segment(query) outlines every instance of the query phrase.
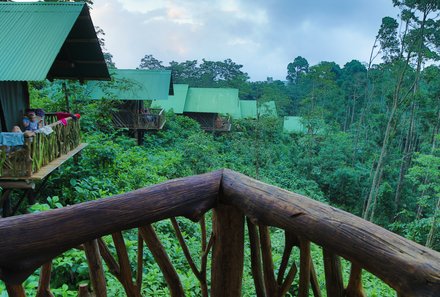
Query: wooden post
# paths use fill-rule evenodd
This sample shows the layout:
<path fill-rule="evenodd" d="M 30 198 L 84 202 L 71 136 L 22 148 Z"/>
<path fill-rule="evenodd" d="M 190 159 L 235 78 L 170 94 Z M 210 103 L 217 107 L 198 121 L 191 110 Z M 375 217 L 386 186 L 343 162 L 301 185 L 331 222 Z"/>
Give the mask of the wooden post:
<path fill-rule="evenodd" d="M 140 294 L 142 286 L 143 272 L 143 240 L 139 230 L 138 231 L 138 241 L 137 260 L 136 280 L 136 284 L 139 294 Z"/>
<path fill-rule="evenodd" d="M 310 278 L 311 264 L 310 245 L 310 241 L 306 240 L 307 239 L 300 238 L 300 271 L 299 288 L 299 292 L 298 297 L 308 297 L 309 295 L 309 288 Z"/>
<path fill-rule="evenodd" d="M 90 278 L 92 285 L 93 290 L 96 296 L 103 297 L 107 297 L 106 288 L 106 283 L 100 254 L 97 239 L 84 243 L 84 248 L 89 267 L 89 272 Z"/>
<path fill-rule="evenodd" d="M 347 297 L 366 297 L 362 284 L 362 268 L 357 264 L 353 263 L 352 262 L 349 282 L 345 292 L 346 296 Z"/>
<path fill-rule="evenodd" d="M 115 246 L 118 257 L 118 262 L 119 262 L 121 282 L 123 286 L 128 297 L 139 297 L 140 293 L 133 282 L 132 272 L 125 243 L 121 232 L 117 232 L 112 234 L 112 236 Z"/>
<path fill-rule="evenodd" d="M 241 292 L 243 271 L 244 259 L 244 215 L 237 209 L 233 207 L 220 204 L 213 210 L 213 230 L 215 238 L 212 255 L 211 280 L 211 297 L 241 297 Z"/>
<path fill-rule="evenodd" d="M 260 246 L 260 241 L 257 228 L 251 221 L 248 217 L 247 222 L 249 237 L 250 244 L 251 262 L 251 268 L 255 286 L 255 289 L 257 297 L 266 297 L 266 293 L 264 284 L 262 268 L 262 264 Z"/>
<path fill-rule="evenodd" d="M 338 297 L 344 297 L 344 289 L 342 273 L 340 258 L 331 251 L 325 248 L 323 250 L 324 268 L 325 272 L 326 284 L 327 296 Z"/>
<path fill-rule="evenodd" d="M 50 290 L 50 283 L 52 266 L 52 262 L 48 262 L 41 267 L 39 283 L 37 292 L 36 297 L 54 297 Z"/>
<path fill-rule="evenodd" d="M 149 225 L 144 227 L 140 227 L 139 230 L 146 244 L 150 250 L 156 262 L 159 266 L 163 274 L 169 288 L 172 297 L 179 297 L 185 295 L 179 277 L 170 260 L 165 250 L 151 225 Z"/>
<path fill-rule="evenodd" d="M 26 294 L 22 284 L 16 285 L 10 285 L 6 284 L 6 287 L 9 297 L 26 297 Z"/>
<path fill-rule="evenodd" d="M 278 296 L 278 285 L 275 278 L 274 269 L 274 265 L 272 257 L 271 238 L 270 240 L 269 228 L 266 226 L 259 226 L 260 241 L 263 267 L 265 287 L 267 296 Z"/>
<path fill-rule="evenodd" d="M 79 287 L 78 293 L 78 297 L 90 297 L 91 295 L 89 291 L 88 286 L 87 284 L 80 284 Z"/>

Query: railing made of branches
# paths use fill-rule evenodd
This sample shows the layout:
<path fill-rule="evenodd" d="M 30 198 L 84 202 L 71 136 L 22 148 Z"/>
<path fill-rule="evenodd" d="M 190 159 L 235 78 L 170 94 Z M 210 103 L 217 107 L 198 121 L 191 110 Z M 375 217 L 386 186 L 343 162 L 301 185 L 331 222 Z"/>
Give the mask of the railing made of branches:
<path fill-rule="evenodd" d="M 48 164 L 52 161 L 61 156 L 68 153 L 79 145 L 81 141 L 80 130 L 80 122 L 66 117 L 67 125 L 63 125 L 59 120 L 48 125 L 54 131 L 48 135 L 41 133 L 37 133 L 33 136 L 25 136 L 24 145 L 19 147 L 1 147 L 0 157 L 1 167 L 0 177 L 16 178 L 21 177 L 29 177 Z"/>
<path fill-rule="evenodd" d="M 143 243 L 147 245 L 160 268 L 167 283 L 171 296 L 181 296 L 185 295 L 178 275 L 151 224 L 164 219 L 170 219 L 189 265 L 200 283 L 202 296 L 241 296 L 244 260 L 245 224 L 248 229 L 251 268 L 257 296 L 284 296 L 290 289 L 298 272 L 297 296 L 306 297 L 311 289 L 314 296 L 322 296 L 319 286 L 310 247 L 312 242 L 322 247 L 327 296 L 365 296 L 362 284 L 362 269 L 368 270 L 397 291 L 398 296 L 418 296 L 429 297 L 440 296 L 440 254 L 339 209 L 255 180 L 238 173 L 225 169 L 207 174 L 168 181 L 158 185 L 111 197 L 50 211 L 13 217 L 0 220 L 0 261 L 0 277 L 6 284 L 10 296 L 25 296 L 21 282 L 42 265 L 37 296 L 50 296 L 50 279 L 51 259 L 69 249 L 82 245 L 87 257 L 92 287 L 96 296 L 107 296 L 102 259 L 124 288 L 127 296 L 141 296 L 143 261 Z M 202 233 L 202 252 L 199 268 L 195 264 L 176 220 L 179 215 L 201 223 Z M 135 280 L 121 231 L 134 228 L 138 229 L 138 253 Z M 284 230 L 285 244 L 280 266 L 275 270 L 271 249 L 271 240 L 268 225 Z M 351 262 L 351 272 L 346 288 L 341 270 L 341 257 Z M 204 214 L 213 208 L 212 232 L 209 236 L 205 226 Z M 101 237 L 108 234 L 112 236 L 116 251 L 114 256 Z M 294 248 L 299 248 L 299 268 L 296 261 L 288 261 Z M 211 280 L 207 280 L 208 254 L 211 254 Z M 87 296 L 88 287 L 80 286 L 78 296 Z"/>

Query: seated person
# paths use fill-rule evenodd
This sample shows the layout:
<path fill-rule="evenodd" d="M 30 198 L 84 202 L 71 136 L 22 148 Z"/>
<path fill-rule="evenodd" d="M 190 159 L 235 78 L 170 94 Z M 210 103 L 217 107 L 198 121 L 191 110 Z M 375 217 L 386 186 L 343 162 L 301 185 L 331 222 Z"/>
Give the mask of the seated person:
<path fill-rule="evenodd" d="M 26 131 L 35 131 L 42 127 L 42 119 L 34 114 L 36 113 L 34 112 L 29 112 L 27 116 L 23 118 L 23 125 Z"/>

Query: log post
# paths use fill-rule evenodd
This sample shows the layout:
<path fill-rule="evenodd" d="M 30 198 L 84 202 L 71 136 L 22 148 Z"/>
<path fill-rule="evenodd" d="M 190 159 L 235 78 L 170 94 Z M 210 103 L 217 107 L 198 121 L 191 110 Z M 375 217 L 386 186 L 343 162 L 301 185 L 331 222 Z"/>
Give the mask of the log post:
<path fill-rule="evenodd" d="M 6 284 L 6 287 L 9 297 L 26 297 L 26 294 L 22 284 L 16 285 L 10 285 Z"/>
<path fill-rule="evenodd" d="M 123 286 L 128 297 L 140 297 L 140 291 L 136 287 L 136 286 L 133 282 L 132 272 L 125 243 L 121 232 L 117 232 L 112 234 L 112 236 L 115 246 L 118 258 L 119 265 L 120 269 L 120 280 Z"/>
<path fill-rule="evenodd" d="M 84 243 L 84 248 L 87 260 L 89 267 L 89 272 L 90 278 L 92 285 L 93 290 L 96 296 L 103 297 L 107 297 L 106 287 L 106 283 L 100 254 L 97 239 Z"/>
<path fill-rule="evenodd" d="M 327 296 L 338 297 L 344 297 L 344 289 L 342 273 L 340 258 L 330 250 L 324 248 L 323 250 L 324 268 L 325 272 L 326 284 Z"/>
<path fill-rule="evenodd" d="M 259 228 L 260 239 L 262 258 L 264 276 L 264 280 L 266 289 L 267 296 L 278 296 L 278 285 L 275 277 L 274 270 L 274 265 L 272 257 L 271 238 L 270 240 L 269 227 L 260 225 Z"/>
<path fill-rule="evenodd" d="M 87 284 L 80 284 L 79 287 L 78 293 L 78 297 L 90 297 L 91 295 L 89 291 L 88 286 Z"/>
<path fill-rule="evenodd" d="M 357 264 L 353 263 L 352 262 L 349 282 L 345 292 L 346 297 L 366 297 L 362 284 L 362 268 Z"/>
<path fill-rule="evenodd" d="M 52 266 L 52 262 L 48 262 L 41 267 L 39 283 L 37 292 L 36 297 L 54 297 L 50 290 L 50 283 Z"/>
<path fill-rule="evenodd" d="M 237 209 L 233 207 L 220 204 L 213 210 L 213 230 L 215 238 L 212 255 L 211 280 L 211 297 L 241 297 L 242 282 L 244 259 L 244 215 Z"/>
<path fill-rule="evenodd" d="M 260 246 L 260 242 L 257 227 L 253 224 L 249 218 L 247 218 L 247 222 L 249 237 L 250 244 L 251 262 L 251 269 L 254 281 L 256 293 L 257 297 L 266 297 L 266 293 L 263 279 L 262 264 Z"/>
<path fill-rule="evenodd" d="M 138 229 L 138 242 L 137 257 L 137 261 L 136 280 L 136 284 L 139 294 L 140 294 L 142 288 L 143 270 L 143 239 Z"/>
<path fill-rule="evenodd" d="M 310 278 L 311 264 L 310 245 L 310 241 L 300 238 L 300 269 L 299 288 L 299 292 L 298 296 L 301 297 L 308 297 L 309 295 L 309 288 Z"/>
<path fill-rule="evenodd" d="M 156 262 L 159 266 L 163 274 L 169 288 L 172 297 L 177 297 L 184 296 L 184 293 L 182 285 L 178 275 L 171 262 L 164 248 L 151 225 L 147 225 L 149 226 L 140 227 L 139 230 L 141 233 L 143 239 L 150 250 Z"/>

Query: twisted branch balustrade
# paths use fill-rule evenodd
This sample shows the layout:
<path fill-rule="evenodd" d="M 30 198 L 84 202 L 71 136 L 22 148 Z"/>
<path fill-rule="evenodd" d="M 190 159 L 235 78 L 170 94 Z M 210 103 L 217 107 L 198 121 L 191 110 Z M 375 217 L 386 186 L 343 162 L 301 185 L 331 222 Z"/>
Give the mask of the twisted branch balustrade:
<path fill-rule="evenodd" d="M 173 180 L 154 186 L 104 199 L 84 203 L 46 212 L 13 217 L 0 220 L 0 237 L 8 240 L 0 241 L 0 277 L 6 284 L 10 296 L 25 296 L 21 284 L 38 266 L 43 266 L 37 296 L 50 296 L 50 260 L 68 249 L 81 246 L 86 253 L 90 269 L 90 280 L 95 296 L 107 296 L 101 258 L 105 262 L 109 270 L 121 283 L 128 296 L 141 296 L 143 260 L 142 252 L 144 241 L 152 253 L 166 280 L 171 296 L 184 296 L 181 282 L 151 223 L 170 218 L 189 265 L 200 283 L 202 296 L 208 296 L 207 263 L 208 254 L 212 252 L 210 290 L 211 296 L 241 296 L 244 255 L 245 221 L 247 223 L 251 255 L 251 266 L 257 296 L 283 296 L 290 291 L 299 268 L 295 261 L 289 261 L 294 248 L 300 249 L 299 274 L 297 296 L 309 296 L 310 289 L 314 297 L 322 296 L 310 250 L 311 242 L 322 247 L 325 272 L 327 296 L 365 296 L 362 284 L 362 269 L 368 270 L 396 290 L 399 296 L 440 296 L 440 254 L 401 237 L 362 219 L 338 209 L 307 198 L 252 179 L 227 169 L 202 175 Z M 182 216 L 201 223 L 202 235 L 200 268 L 197 267 L 188 249 L 175 217 Z M 274 269 L 269 225 L 285 230 L 285 246 L 279 269 Z M 139 236 L 137 266 L 130 264 L 121 230 L 138 228 Z M 352 263 L 348 286 L 344 288 L 340 256 Z M 207 240 L 204 213 L 213 208 L 212 236 Z M 106 243 L 100 238 L 111 234 L 117 255 L 112 254 Z M 82 285 L 79 289 L 79 296 L 89 296 L 88 288 Z"/>

